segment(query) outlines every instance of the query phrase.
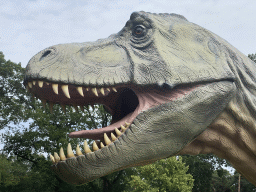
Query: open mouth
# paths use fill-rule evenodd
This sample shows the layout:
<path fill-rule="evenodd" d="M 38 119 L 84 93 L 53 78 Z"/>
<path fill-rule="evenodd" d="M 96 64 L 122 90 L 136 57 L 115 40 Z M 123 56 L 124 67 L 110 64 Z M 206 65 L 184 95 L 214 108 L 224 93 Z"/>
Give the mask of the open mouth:
<path fill-rule="evenodd" d="M 130 84 L 119 85 L 114 87 L 101 87 L 99 88 L 87 86 L 79 86 L 68 84 L 56 83 L 38 80 L 31 80 L 25 83 L 28 90 L 36 97 L 42 100 L 43 105 L 47 102 L 49 103 L 50 110 L 52 110 L 53 105 L 57 103 L 61 105 L 65 112 L 66 105 L 72 105 L 77 109 L 79 105 L 82 111 L 85 105 L 103 104 L 105 109 L 112 115 L 112 120 L 109 126 L 98 129 L 77 131 L 69 133 L 69 137 L 76 138 L 86 138 L 95 140 L 92 146 L 92 151 L 85 141 L 84 152 L 87 153 L 98 150 L 109 145 L 117 140 L 123 135 L 133 122 L 136 117 L 142 112 L 170 101 L 183 97 L 193 91 L 198 85 L 190 84 L 177 86 L 173 88 L 154 86 L 138 86 Z M 55 159 L 51 159 L 57 163 L 59 158 L 55 155 Z M 77 149 L 77 155 L 81 155 L 80 149 Z"/>
<path fill-rule="evenodd" d="M 53 163 L 52 168 L 57 175 L 63 180 L 69 183 L 76 184 L 83 184 L 110 173 L 130 167 L 144 165 L 169 156 L 174 155 L 206 129 L 210 124 L 225 107 L 232 97 L 235 89 L 233 81 L 229 80 L 220 80 L 209 82 L 199 82 L 176 85 L 175 87 L 153 85 L 143 86 L 128 84 L 117 85 L 113 87 L 97 87 L 58 83 L 33 79 L 26 79 L 24 83 L 27 88 L 33 95 L 42 100 L 42 104 L 48 102 L 51 110 L 54 103 L 60 104 L 65 111 L 65 105 L 72 105 L 76 108 L 96 104 L 103 104 L 108 112 L 112 114 L 112 121 L 110 125 L 99 129 L 78 131 L 70 133 L 69 136 L 75 138 L 87 138 L 95 140 L 90 148 L 85 140 L 83 153 L 78 144 L 74 154 L 70 144 L 68 144 L 66 154 L 61 147 L 59 153 L 50 156 Z"/>

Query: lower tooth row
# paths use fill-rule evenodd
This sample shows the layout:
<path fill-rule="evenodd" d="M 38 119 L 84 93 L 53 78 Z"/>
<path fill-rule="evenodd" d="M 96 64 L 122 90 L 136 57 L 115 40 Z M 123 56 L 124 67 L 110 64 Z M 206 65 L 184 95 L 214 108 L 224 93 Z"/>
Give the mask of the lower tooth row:
<path fill-rule="evenodd" d="M 67 149 L 67 156 L 65 156 L 63 148 L 61 147 L 59 154 L 59 155 L 55 152 L 54 151 L 54 156 L 50 155 L 50 158 L 54 165 L 60 161 L 64 161 L 68 158 L 76 157 L 75 156 L 72 150 L 71 144 L 69 142 Z M 112 142 L 109 138 L 105 132 L 104 134 L 104 141 L 106 145 L 108 145 L 115 141 L 117 138 L 112 132 L 111 135 Z M 127 126 L 121 126 L 122 132 L 115 128 L 115 131 L 118 137 L 125 132 L 125 131 L 130 125 L 130 123 L 126 123 L 125 121 L 125 125 Z M 89 147 L 86 140 L 84 142 L 84 152 L 86 153 L 90 153 L 92 152 Z M 77 145 L 76 150 L 76 156 L 78 156 L 83 155 L 83 154 L 80 149 L 79 145 Z M 99 150 L 99 148 L 95 141 L 94 141 L 92 145 L 93 152 Z M 100 143 L 100 148 L 106 147 L 105 146 L 101 141 Z"/>

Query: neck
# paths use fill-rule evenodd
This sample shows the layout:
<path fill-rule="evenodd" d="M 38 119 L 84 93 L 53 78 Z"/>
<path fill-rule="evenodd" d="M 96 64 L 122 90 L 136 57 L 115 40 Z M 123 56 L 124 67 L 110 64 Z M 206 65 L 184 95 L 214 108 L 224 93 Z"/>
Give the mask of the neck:
<path fill-rule="evenodd" d="M 256 186 L 256 108 L 256 77 L 255 73 L 256 69 L 256 64 L 247 57 L 234 48 L 229 46 L 226 50 L 227 60 L 230 68 L 236 77 L 237 77 L 235 82 L 237 89 L 237 93 L 226 108 L 208 127 L 205 131 L 183 149 L 179 154 L 203 154 L 212 153 L 220 157 L 228 160 L 238 172 L 240 172 L 245 178 Z"/>
<path fill-rule="evenodd" d="M 236 97 L 231 101 L 227 107 L 212 123 L 207 129 L 192 142 L 183 149 L 179 154 L 190 154 L 194 155 L 199 154 L 206 154 L 211 153 L 217 155 L 218 157 L 227 159 L 231 163 L 235 169 L 243 175 L 247 180 L 256 185 L 256 180 L 255 182 L 256 174 L 256 121 L 255 117 L 251 116 L 251 112 L 245 107 L 245 103 L 240 100 L 239 102 Z"/>

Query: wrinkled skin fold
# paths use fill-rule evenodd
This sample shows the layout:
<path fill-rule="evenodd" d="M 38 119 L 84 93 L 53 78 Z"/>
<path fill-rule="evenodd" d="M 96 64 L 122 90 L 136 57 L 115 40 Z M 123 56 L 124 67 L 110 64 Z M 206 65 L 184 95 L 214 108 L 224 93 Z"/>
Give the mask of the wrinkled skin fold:
<path fill-rule="evenodd" d="M 61 44 L 50 47 L 36 54 L 27 65 L 24 83 L 28 90 L 44 102 L 48 102 L 51 107 L 55 102 L 62 105 L 85 106 L 89 104 L 100 103 L 112 114 L 112 121 L 110 125 L 101 129 L 93 130 L 86 130 L 70 133 L 69 137 L 88 138 L 100 141 L 93 144 L 93 152 L 85 146 L 83 154 L 78 148 L 75 156 L 69 146 L 66 155 L 62 152 L 51 157 L 53 163 L 52 168 L 59 177 L 67 182 L 79 185 L 124 168 L 151 163 L 157 160 L 179 154 L 213 153 L 230 161 L 247 179 L 255 184 L 256 174 L 254 163 L 244 168 L 240 167 L 241 163 L 251 163 L 255 157 L 254 144 L 251 137 L 255 134 L 255 101 L 255 64 L 220 37 L 199 26 L 188 21 L 182 16 L 174 14 L 156 14 L 141 12 L 131 13 L 130 19 L 121 31 L 97 42 Z M 242 142 L 236 142 L 238 138 Z M 235 133 L 245 133 L 240 135 Z M 239 157 L 243 155 L 247 158 Z"/>

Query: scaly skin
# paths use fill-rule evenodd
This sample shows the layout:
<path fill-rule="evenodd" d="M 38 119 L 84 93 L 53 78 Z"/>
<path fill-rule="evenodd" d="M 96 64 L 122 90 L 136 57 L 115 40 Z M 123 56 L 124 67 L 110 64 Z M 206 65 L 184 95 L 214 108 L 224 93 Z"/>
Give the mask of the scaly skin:
<path fill-rule="evenodd" d="M 227 159 L 250 181 L 255 184 L 256 177 L 255 156 L 255 107 L 255 80 L 256 64 L 218 36 L 195 24 L 189 22 L 182 16 L 174 14 L 154 14 L 142 12 L 136 12 L 131 15 L 130 19 L 121 31 L 105 39 L 89 43 L 76 43 L 57 45 L 48 48 L 40 52 L 29 61 L 26 71 L 24 83 L 31 92 L 45 103 L 49 101 L 50 109 L 54 103 L 60 103 L 65 109 L 65 105 L 82 106 L 101 102 L 112 115 L 111 125 L 102 129 L 92 130 L 86 130 L 70 133 L 70 137 L 88 138 L 101 141 L 93 144 L 93 153 L 86 143 L 83 154 L 78 147 L 74 156 L 70 144 L 65 155 L 63 149 L 51 156 L 53 163 L 52 168 L 58 176 L 67 182 L 75 184 L 83 184 L 109 173 L 129 167 L 151 163 L 157 160 L 178 154 L 188 154 L 213 153 Z"/>

